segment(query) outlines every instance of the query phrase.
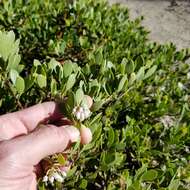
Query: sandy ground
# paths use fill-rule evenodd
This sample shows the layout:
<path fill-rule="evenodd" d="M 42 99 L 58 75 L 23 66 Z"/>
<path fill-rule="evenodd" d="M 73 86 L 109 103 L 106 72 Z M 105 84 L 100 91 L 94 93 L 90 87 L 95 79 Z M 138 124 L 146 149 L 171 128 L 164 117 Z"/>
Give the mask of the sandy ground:
<path fill-rule="evenodd" d="M 126 4 L 130 11 L 131 18 L 135 19 L 133 18 L 143 15 L 145 20 L 141 23 L 152 32 L 149 34 L 149 38 L 153 41 L 156 41 L 160 43 L 172 42 L 176 44 L 178 48 L 190 48 L 190 3 L 189 3 L 185 1 L 178 1 L 178 5 L 180 5 L 173 8 L 169 8 L 170 3 L 169 1 L 159 0 L 109 0 L 111 4 L 112 3 L 120 3 L 125 6 Z"/>

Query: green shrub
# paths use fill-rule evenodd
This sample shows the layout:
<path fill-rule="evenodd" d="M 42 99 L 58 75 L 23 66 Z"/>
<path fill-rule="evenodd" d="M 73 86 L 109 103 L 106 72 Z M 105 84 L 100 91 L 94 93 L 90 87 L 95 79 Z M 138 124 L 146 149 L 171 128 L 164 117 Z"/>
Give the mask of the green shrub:
<path fill-rule="evenodd" d="M 190 68 L 188 59 L 190 55 L 188 50 L 177 50 L 174 44 L 160 45 L 148 42 L 147 37 L 148 32 L 140 25 L 141 18 L 130 21 L 127 8 L 123 8 L 118 5 L 109 6 L 105 0 L 81 0 L 70 2 L 59 0 L 9 0 L 0 3 L 0 110 L 1 114 L 21 109 L 43 101 L 55 100 L 57 96 L 61 97 L 68 96 L 80 88 L 94 99 L 93 114 L 89 120 L 85 121 L 85 125 L 91 128 L 93 135 L 93 141 L 88 145 L 79 148 L 75 151 L 75 155 L 71 158 L 74 164 L 64 183 L 64 189 L 121 189 L 136 190 L 159 189 L 165 190 L 190 189 L 189 147 L 190 143 L 190 113 L 189 106 Z M 39 182 L 39 189 L 52 189 L 52 187 L 45 187 Z M 57 184 L 53 189 L 61 189 L 61 185 Z M 80 153 L 80 157 L 75 156 Z"/>

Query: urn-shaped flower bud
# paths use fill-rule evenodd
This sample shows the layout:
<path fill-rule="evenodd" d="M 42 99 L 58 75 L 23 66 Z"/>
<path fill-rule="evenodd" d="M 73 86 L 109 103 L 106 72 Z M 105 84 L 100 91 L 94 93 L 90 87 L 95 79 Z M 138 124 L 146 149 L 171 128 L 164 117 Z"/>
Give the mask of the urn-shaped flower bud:
<path fill-rule="evenodd" d="M 49 182 L 53 185 L 54 184 L 54 180 L 55 180 L 54 176 L 50 175 L 52 176 L 49 176 Z"/>
<path fill-rule="evenodd" d="M 55 180 L 61 183 L 64 181 L 63 175 L 62 177 L 59 173 L 55 172 L 54 174 L 53 172 L 53 178 L 54 176 Z"/>
<path fill-rule="evenodd" d="M 73 113 L 77 120 L 81 121 L 81 122 L 88 118 L 91 114 L 91 113 L 88 107 L 86 106 L 79 106 L 74 108 L 72 113 Z"/>

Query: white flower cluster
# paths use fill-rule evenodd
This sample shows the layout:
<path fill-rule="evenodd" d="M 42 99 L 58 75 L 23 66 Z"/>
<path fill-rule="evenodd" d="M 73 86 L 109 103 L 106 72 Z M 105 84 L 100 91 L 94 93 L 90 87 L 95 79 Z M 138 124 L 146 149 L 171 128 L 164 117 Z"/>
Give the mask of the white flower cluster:
<path fill-rule="evenodd" d="M 73 110 L 73 112 L 74 116 L 78 119 L 76 120 L 82 121 L 86 119 L 91 115 L 91 111 L 89 110 L 88 106 L 77 106 L 79 107 L 75 107 Z"/>
<path fill-rule="evenodd" d="M 59 171 L 53 171 L 48 173 L 50 174 L 48 174 L 45 176 L 44 176 L 42 181 L 47 185 L 48 182 L 52 184 L 50 185 L 54 185 L 54 182 L 57 181 L 61 183 L 63 183 L 63 182 L 67 175 L 65 171 L 61 171 L 61 170 Z"/>

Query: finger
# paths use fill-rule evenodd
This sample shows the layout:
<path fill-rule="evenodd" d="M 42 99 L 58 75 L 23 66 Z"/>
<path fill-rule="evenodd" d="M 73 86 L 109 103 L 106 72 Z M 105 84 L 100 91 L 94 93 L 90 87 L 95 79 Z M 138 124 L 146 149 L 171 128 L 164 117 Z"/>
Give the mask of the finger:
<path fill-rule="evenodd" d="M 91 130 L 83 125 L 82 125 L 80 129 L 81 138 L 81 142 L 82 144 L 86 144 L 90 143 L 92 139 L 92 135 Z"/>
<path fill-rule="evenodd" d="M 18 117 L 28 129 L 28 131 L 32 131 L 39 123 L 43 123 L 49 120 L 56 120 L 62 117 L 61 113 L 59 112 L 58 105 L 54 102 L 46 102 L 44 103 L 38 104 L 36 105 L 21 111 L 15 112 L 16 117 Z"/>
<path fill-rule="evenodd" d="M 57 104 L 54 102 L 44 102 L 46 103 L 38 104 L 36 105 L 26 109 L 16 112 L 0 116 L 0 141 L 5 140 L 7 140 L 19 135 L 26 134 L 34 129 L 39 123 L 44 122 L 50 119 L 55 120 L 61 117 L 61 115 L 59 112 Z"/>
<path fill-rule="evenodd" d="M 86 95 L 85 96 L 85 97 L 87 101 L 88 107 L 90 108 L 92 106 L 93 102 L 92 98 L 90 96 Z"/>
<path fill-rule="evenodd" d="M 32 131 L 37 127 L 39 123 L 43 123 L 47 121 L 48 120 L 57 120 L 61 118 L 62 116 L 59 111 L 58 106 L 55 102 L 46 102 L 44 103 L 38 104 L 29 108 L 16 112 L 0 116 L 0 141 L 12 139 L 14 137 L 25 134 Z M 87 99 L 88 106 L 91 107 L 93 102 L 90 96 L 85 95 Z"/>
<path fill-rule="evenodd" d="M 16 152 L 16 154 L 19 158 L 18 157 L 18 162 L 21 162 L 21 164 L 28 165 L 35 165 L 39 163 L 42 159 L 50 155 L 60 152 L 64 151 L 68 146 L 70 143 L 75 142 L 79 139 L 80 135 L 78 129 L 72 126 L 67 126 L 57 127 L 53 125 L 49 125 L 41 128 L 37 130 L 26 136 L 19 137 L 10 141 L 11 145 L 8 146 L 12 146 L 11 148 L 12 152 Z"/>

